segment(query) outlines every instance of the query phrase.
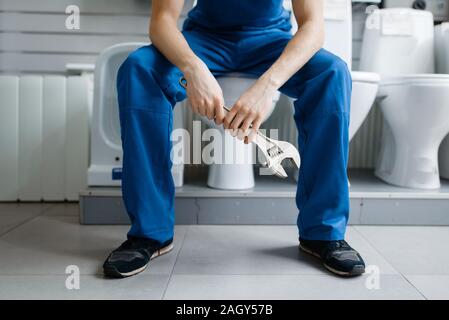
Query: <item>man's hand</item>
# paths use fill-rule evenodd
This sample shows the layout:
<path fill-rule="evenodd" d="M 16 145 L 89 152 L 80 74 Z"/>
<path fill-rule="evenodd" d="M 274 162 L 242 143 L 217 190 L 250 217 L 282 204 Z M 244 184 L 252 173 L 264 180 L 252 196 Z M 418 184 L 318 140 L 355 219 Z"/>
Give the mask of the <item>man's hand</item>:
<path fill-rule="evenodd" d="M 217 125 L 222 125 L 225 113 L 224 107 L 224 100 L 222 91 L 217 81 L 204 63 L 200 59 L 191 67 L 186 68 L 185 71 L 184 76 L 187 82 L 187 95 L 193 112 L 206 117 L 211 120 L 215 120 Z"/>
<path fill-rule="evenodd" d="M 244 140 L 246 144 L 254 140 L 255 135 L 261 124 L 265 120 L 267 113 L 271 107 L 273 102 L 273 98 L 277 90 L 277 88 L 263 77 L 255 81 L 257 82 L 241 95 L 241 96 L 232 107 L 231 111 L 225 116 L 224 123 L 225 129 L 230 129 L 233 136 L 237 136 L 240 140 Z"/>

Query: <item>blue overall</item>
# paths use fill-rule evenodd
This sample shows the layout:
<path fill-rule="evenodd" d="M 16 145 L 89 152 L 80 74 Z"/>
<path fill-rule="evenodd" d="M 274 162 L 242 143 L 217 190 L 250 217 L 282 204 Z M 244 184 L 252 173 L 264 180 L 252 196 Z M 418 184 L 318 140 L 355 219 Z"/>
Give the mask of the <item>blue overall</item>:
<path fill-rule="evenodd" d="M 170 154 L 171 146 L 172 115 L 175 104 L 186 98 L 186 92 L 178 82 L 183 73 L 166 59 L 153 45 L 147 45 L 131 53 L 119 69 L 117 82 L 123 154 L 122 188 L 124 203 L 132 223 L 128 236 L 147 237 L 163 242 L 173 237 L 174 227 L 174 184 L 172 179 Z M 294 119 L 298 128 L 301 160 L 296 199 L 299 212 L 297 221 L 300 238 L 312 240 L 340 240 L 344 238 L 349 212 L 349 197 L 347 173 L 349 116 L 352 81 L 346 62 L 322 48 L 289 80 L 280 88 L 281 92 L 294 99 Z M 280 55 L 292 36 L 289 13 L 282 8 L 282 0 L 199 0 L 197 6 L 191 10 L 184 24 L 182 33 L 193 51 L 208 67 L 216 77 L 230 72 L 238 72 L 257 77 L 264 73 Z"/>

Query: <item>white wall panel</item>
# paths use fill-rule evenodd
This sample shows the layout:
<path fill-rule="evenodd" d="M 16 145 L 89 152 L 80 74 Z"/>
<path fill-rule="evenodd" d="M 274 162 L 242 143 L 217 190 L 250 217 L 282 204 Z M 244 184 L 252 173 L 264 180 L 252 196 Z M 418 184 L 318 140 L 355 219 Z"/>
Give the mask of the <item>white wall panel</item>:
<path fill-rule="evenodd" d="M 65 150 L 66 128 L 66 77 L 62 76 L 45 76 L 43 83 L 43 141 L 42 148 L 43 152 L 42 163 L 42 199 L 52 201 L 60 201 L 65 199 Z"/>
<path fill-rule="evenodd" d="M 63 33 L 68 35 L 77 34 L 95 34 L 99 35 L 103 34 L 130 35 L 135 35 L 139 34 L 143 36 L 148 36 L 149 18 L 149 14 L 139 15 L 128 15 L 124 14 L 118 15 L 92 14 L 81 16 L 82 18 L 79 30 L 67 30 L 65 26 L 65 22 L 67 18 L 64 11 L 60 11 L 57 13 L 28 12 L 0 12 L 0 30 L 6 31 L 19 32 L 42 33 L 59 34 Z"/>
<path fill-rule="evenodd" d="M 0 201 L 15 201 L 18 197 L 18 106 L 19 78 L 14 76 L 0 76 Z"/>
<path fill-rule="evenodd" d="M 19 156 L 19 199 L 25 201 L 39 201 L 42 197 L 42 169 L 41 165 L 42 161 L 42 86 L 43 80 L 41 76 L 24 76 L 20 78 L 19 85 L 20 98 L 19 99 Z"/>
<path fill-rule="evenodd" d="M 150 11 L 151 0 L 41 0 L 37 1 L 23 0 L 0 0 L 0 11 L 40 12 L 65 12 L 65 7 L 72 5 L 77 5 L 82 13 L 98 13 L 121 14 L 145 14 Z"/>
<path fill-rule="evenodd" d="M 87 186 L 88 152 L 89 141 L 88 134 L 89 104 L 89 99 L 87 93 L 89 90 L 89 77 L 68 77 L 67 82 L 67 98 L 66 121 L 66 160 L 65 164 L 66 172 L 66 198 L 69 200 L 77 200 L 79 191 Z"/>
<path fill-rule="evenodd" d="M 47 53 L 65 53 L 69 55 L 79 54 L 89 54 L 94 55 L 101 51 L 105 48 L 121 42 L 148 42 L 148 38 L 145 36 L 121 35 L 72 35 L 70 36 L 58 34 L 40 34 L 5 32 L 0 34 L 0 47 L 3 51 L 32 52 L 42 53 L 43 49 Z"/>

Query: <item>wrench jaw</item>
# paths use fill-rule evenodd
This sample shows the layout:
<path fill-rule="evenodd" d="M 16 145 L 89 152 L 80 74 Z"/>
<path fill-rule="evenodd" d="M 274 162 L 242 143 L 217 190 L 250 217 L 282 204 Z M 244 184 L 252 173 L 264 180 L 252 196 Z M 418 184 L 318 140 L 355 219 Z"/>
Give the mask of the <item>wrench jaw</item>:
<path fill-rule="evenodd" d="M 288 179 L 288 175 L 285 170 L 282 166 L 283 165 L 278 164 L 278 165 L 273 166 L 269 168 L 273 173 L 275 175 L 280 178 L 286 179 L 287 177 Z"/>
<path fill-rule="evenodd" d="M 291 143 L 283 141 L 278 141 L 277 143 L 279 147 L 283 152 L 283 156 L 284 155 L 282 160 L 287 159 L 289 159 L 294 166 L 298 169 L 300 168 L 301 161 L 300 159 L 300 155 L 298 151 Z"/>
<path fill-rule="evenodd" d="M 259 148 L 267 161 L 262 165 L 270 170 L 275 176 L 286 179 L 288 175 L 282 165 L 283 160 L 288 159 L 299 169 L 300 163 L 300 156 L 298 151 L 292 144 L 288 142 L 271 139 L 265 136 L 260 133 L 258 133 L 254 142 Z M 276 149 L 276 154 L 274 155 L 270 154 L 269 150 L 273 149 L 274 146 Z"/>

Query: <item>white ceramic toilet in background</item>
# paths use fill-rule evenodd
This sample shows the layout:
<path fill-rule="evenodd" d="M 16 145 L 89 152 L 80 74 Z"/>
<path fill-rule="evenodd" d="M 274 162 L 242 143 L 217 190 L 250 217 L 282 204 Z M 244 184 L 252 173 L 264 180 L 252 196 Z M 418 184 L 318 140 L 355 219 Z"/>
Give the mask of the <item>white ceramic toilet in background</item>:
<path fill-rule="evenodd" d="M 88 186 L 121 186 L 122 156 L 123 155 L 121 142 L 118 105 L 117 99 L 116 84 L 117 71 L 122 63 L 131 52 L 142 46 L 147 45 L 147 43 L 122 43 L 109 47 L 101 52 L 96 61 L 94 83 L 94 101 L 90 124 L 90 152 L 88 174 Z M 179 163 L 172 166 L 172 173 L 174 181 L 176 187 L 181 187 L 183 183 L 184 163 Z M 182 128 L 183 122 L 183 107 L 175 107 L 173 128 Z"/>
<path fill-rule="evenodd" d="M 384 98 L 379 101 L 385 119 L 381 142 L 381 150 L 375 173 L 381 179 L 393 185 L 412 188 L 432 189 L 440 186 L 438 163 L 438 148 L 443 138 L 449 131 L 449 75 L 434 74 L 434 30 L 432 13 L 425 11 L 401 8 L 376 10 L 368 17 L 363 40 L 360 67 L 363 70 L 380 73 L 382 79 L 378 94 Z"/>
<path fill-rule="evenodd" d="M 437 73 L 444 74 L 449 74 L 449 21 L 436 26 L 435 29 L 436 70 Z M 449 179 L 449 134 L 443 141 L 440 147 L 439 152 L 439 162 L 440 176 L 446 179 Z"/>

